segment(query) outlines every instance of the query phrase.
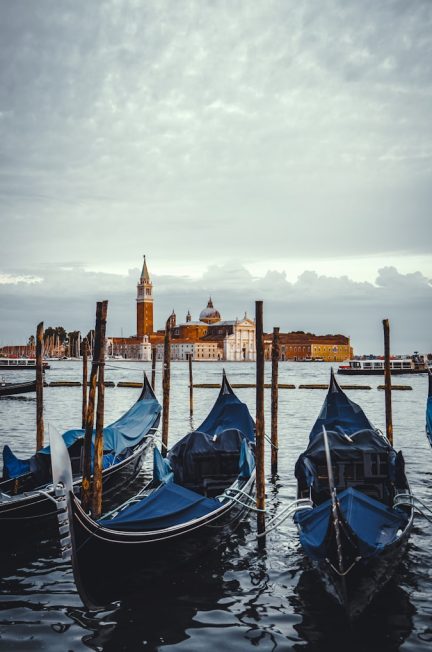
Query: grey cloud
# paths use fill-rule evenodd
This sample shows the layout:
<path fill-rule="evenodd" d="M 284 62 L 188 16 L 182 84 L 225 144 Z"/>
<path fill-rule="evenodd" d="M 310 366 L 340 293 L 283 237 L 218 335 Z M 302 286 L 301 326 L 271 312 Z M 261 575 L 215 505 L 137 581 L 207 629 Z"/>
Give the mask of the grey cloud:
<path fill-rule="evenodd" d="M 267 3 L 159 2 L 97 2 L 3 1 L 0 33 L 0 134 L 3 143 L 0 170 L 1 223 L 10 243 L 1 260 L 5 267 L 48 261 L 53 252 L 79 257 L 90 265 L 114 258 L 128 266 L 144 246 L 159 258 L 189 258 L 207 263 L 210 247 L 223 259 L 318 255 L 430 251 L 431 159 L 431 43 L 432 5 L 428 2 L 376 1 L 350 2 L 327 0 L 320 3 L 275 0 Z"/>
<path fill-rule="evenodd" d="M 310 330 L 318 333 L 341 332 L 351 336 L 353 345 L 358 352 L 382 351 L 381 321 L 385 316 L 391 319 L 393 351 L 408 354 L 413 348 L 422 351 L 432 351 L 429 323 L 432 317 L 432 283 L 419 272 L 412 274 L 401 274 L 393 267 L 383 268 L 378 271 L 376 283 L 355 282 L 346 276 L 334 277 L 319 275 L 313 271 L 306 271 L 294 282 L 287 281 L 285 273 L 268 271 L 263 277 L 254 277 L 239 264 L 231 263 L 224 266 L 210 266 L 200 279 L 153 275 L 156 325 L 160 328 L 174 307 L 179 321 L 183 321 L 189 308 L 196 319 L 210 295 L 224 318 L 243 317 L 244 311 L 253 316 L 255 299 L 263 299 L 265 303 L 265 327 L 269 330 L 276 324 L 284 330 Z M 0 303 L 2 313 L 0 339 L 3 343 L 26 339 L 38 321 L 44 319 L 46 324 L 62 324 L 68 329 L 80 329 L 85 332 L 93 325 L 95 301 L 105 298 L 109 300 L 109 334 L 133 334 L 135 330 L 135 307 L 136 285 L 140 269 L 130 269 L 127 276 L 87 272 L 82 267 L 64 263 L 63 269 L 48 265 L 33 272 L 44 279 L 41 283 L 0 284 Z"/>

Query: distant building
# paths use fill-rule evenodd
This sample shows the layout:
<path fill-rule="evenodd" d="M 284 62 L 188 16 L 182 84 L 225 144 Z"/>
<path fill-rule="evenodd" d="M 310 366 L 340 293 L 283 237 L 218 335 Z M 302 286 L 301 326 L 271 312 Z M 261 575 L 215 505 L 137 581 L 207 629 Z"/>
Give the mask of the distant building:
<path fill-rule="evenodd" d="M 193 360 L 234 361 L 252 361 L 256 360 L 255 322 L 245 314 L 243 319 L 223 320 L 219 311 L 215 307 L 210 296 L 207 305 L 200 313 L 197 320 L 193 320 L 189 309 L 184 322 L 178 323 L 174 309 L 168 320 L 171 338 L 171 360 L 187 360 L 190 353 Z M 129 337 L 109 337 L 107 343 L 107 352 L 109 356 L 151 361 L 152 347 L 156 348 L 157 360 L 163 360 L 164 329 L 154 332 L 154 312 L 153 286 L 149 273 L 145 255 L 143 265 L 137 287 L 136 310 L 136 335 Z M 349 337 L 341 335 L 330 335 L 320 336 L 310 333 L 293 332 L 280 334 L 280 360 L 304 360 L 321 359 L 327 361 L 341 362 L 352 357 Z M 265 355 L 266 359 L 271 359 L 272 335 L 267 333 L 264 337 Z"/>
<path fill-rule="evenodd" d="M 298 361 L 307 360 L 319 360 L 337 362 L 341 362 L 351 358 L 353 354 L 350 344 L 350 338 L 343 335 L 316 335 L 312 333 L 296 332 L 280 333 L 280 360 L 294 360 Z M 266 359 L 271 359 L 272 343 L 272 335 L 267 333 L 264 337 L 265 355 Z"/>

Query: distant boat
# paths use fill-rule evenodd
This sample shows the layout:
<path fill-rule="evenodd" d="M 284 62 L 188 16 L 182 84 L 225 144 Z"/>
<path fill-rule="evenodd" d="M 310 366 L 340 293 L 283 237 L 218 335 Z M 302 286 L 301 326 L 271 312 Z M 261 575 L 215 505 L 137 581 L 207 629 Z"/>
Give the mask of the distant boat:
<path fill-rule="evenodd" d="M 342 365 L 338 367 L 338 374 L 353 375 L 384 375 L 384 359 L 368 359 L 366 360 L 349 360 L 347 365 Z M 428 364 L 422 360 L 416 358 L 412 359 L 399 358 L 390 360 L 391 375 L 417 374 L 422 373 L 428 373 Z"/>
<path fill-rule="evenodd" d="M 0 370 L 18 370 L 22 371 L 27 370 L 36 370 L 36 360 L 33 358 L 0 358 Z M 43 361 L 43 369 L 49 369 L 50 367 L 48 362 Z"/>
<path fill-rule="evenodd" d="M 8 383 L 3 380 L 0 380 L 0 397 L 14 395 L 36 391 L 36 380 L 32 381 L 23 383 Z"/>
<path fill-rule="evenodd" d="M 432 447 L 432 371 L 429 369 L 428 384 L 428 394 L 426 410 L 426 432 L 429 442 Z"/>
<path fill-rule="evenodd" d="M 79 501 L 70 489 L 69 462 L 60 438 L 56 440 L 52 459 L 54 483 L 65 485 L 72 547 L 72 561 L 76 584 L 85 605 L 91 607 L 104 605 L 130 591 L 134 581 L 140 590 L 151 591 L 151 582 L 156 582 L 186 562 L 193 562 L 201 552 L 213 550 L 226 541 L 239 524 L 245 512 L 254 506 L 255 466 L 254 452 L 255 425 L 246 405 L 237 398 L 224 375 L 220 393 L 211 411 L 197 430 L 186 435 L 162 458 L 158 449 L 154 448 L 153 480 L 136 495 L 111 513 L 96 522 L 85 513 Z M 61 516 L 59 520 L 61 535 L 68 537 L 64 523 Z"/>
<path fill-rule="evenodd" d="M 392 576 L 406 548 L 413 523 L 413 509 L 409 486 L 405 474 L 402 453 L 396 452 L 389 442 L 369 421 L 360 406 L 349 400 L 337 383 L 332 371 L 328 393 L 319 416 L 309 436 L 309 444 L 296 463 L 295 472 L 298 485 L 298 498 L 303 500 L 302 508 L 297 511 L 294 518 L 299 530 L 300 544 L 317 571 L 327 592 L 345 611 L 350 620 L 357 618 L 371 601 L 374 596 Z"/>

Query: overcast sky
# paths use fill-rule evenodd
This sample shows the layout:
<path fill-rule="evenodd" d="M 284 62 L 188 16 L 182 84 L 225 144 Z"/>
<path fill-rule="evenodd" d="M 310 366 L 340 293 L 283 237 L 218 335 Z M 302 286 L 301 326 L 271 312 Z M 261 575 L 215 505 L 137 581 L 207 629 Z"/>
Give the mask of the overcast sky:
<path fill-rule="evenodd" d="M 211 293 L 225 318 L 253 311 L 254 298 L 265 300 L 266 326 L 350 334 L 357 352 L 380 351 L 382 317 L 391 317 L 395 351 L 431 350 L 432 293 L 431 218 L 432 182 L 432 2 L 428 0 L 319 0 L 170 1 L 0 0 L 0 191 L 2 250 L 0 261 L 0 344 L 27 338 L 39 320 L 84 330 L 93 320 L 95 299 L 109 298 L 110 333 L 134 334 L 136 284 L 143 253 L 147 254 L 155 285 L 157 326 L 174 306 L 181 319 L 189 308 L 197 314 Z"/>

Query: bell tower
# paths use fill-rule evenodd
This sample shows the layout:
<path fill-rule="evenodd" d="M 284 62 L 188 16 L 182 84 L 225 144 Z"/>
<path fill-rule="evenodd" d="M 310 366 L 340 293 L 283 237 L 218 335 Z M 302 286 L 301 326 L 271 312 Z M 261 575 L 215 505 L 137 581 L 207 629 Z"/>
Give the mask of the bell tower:
<path fill-rule="evenodd" d="M 153 334 L 153 303 L 152 286 L 146 262 L 146 258 L 144 254 L 143 266 L 137 289 L 137 337 L 141 337 Z"/>

